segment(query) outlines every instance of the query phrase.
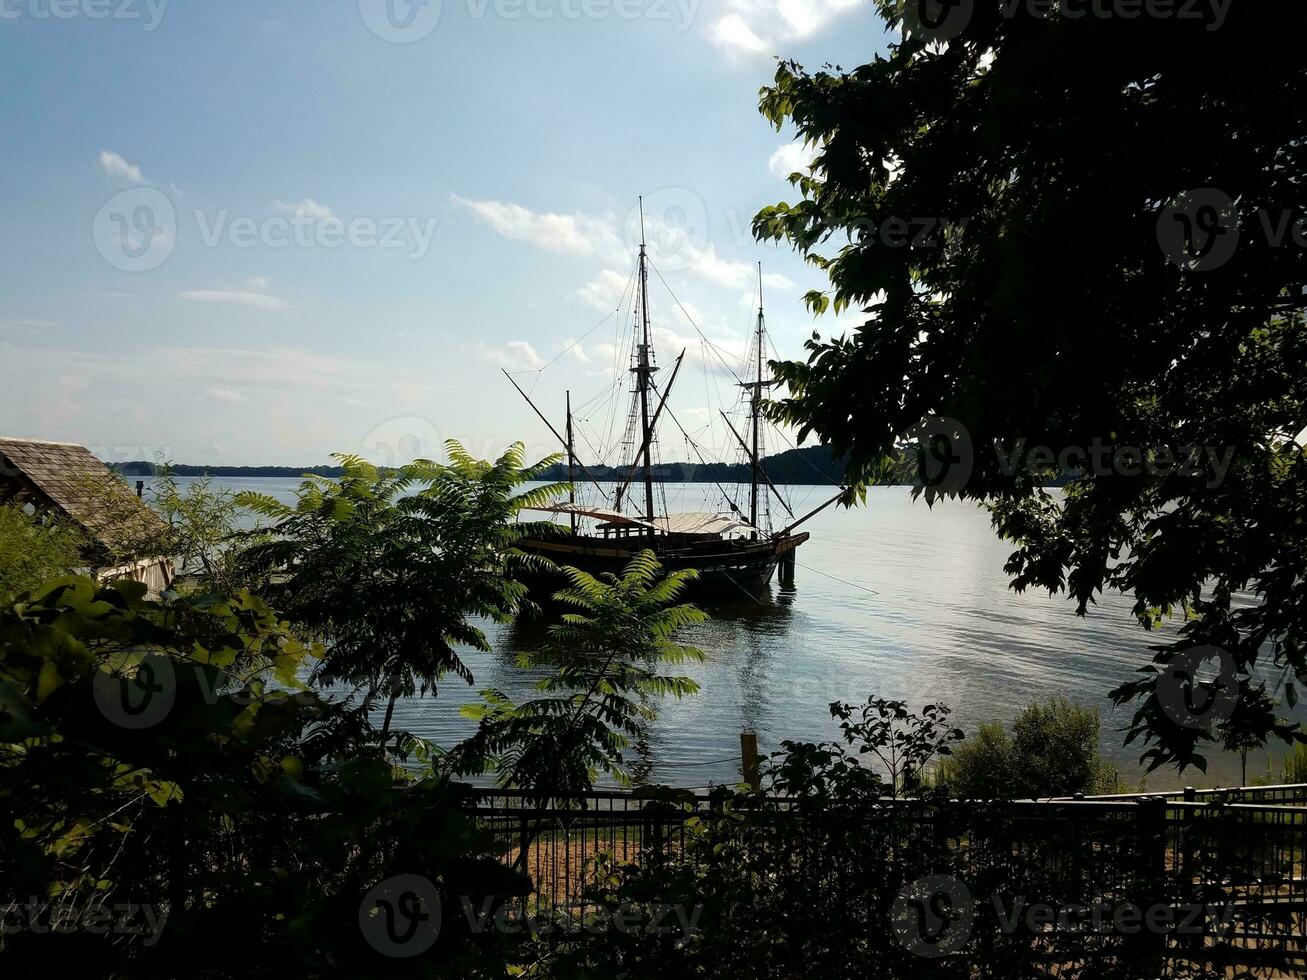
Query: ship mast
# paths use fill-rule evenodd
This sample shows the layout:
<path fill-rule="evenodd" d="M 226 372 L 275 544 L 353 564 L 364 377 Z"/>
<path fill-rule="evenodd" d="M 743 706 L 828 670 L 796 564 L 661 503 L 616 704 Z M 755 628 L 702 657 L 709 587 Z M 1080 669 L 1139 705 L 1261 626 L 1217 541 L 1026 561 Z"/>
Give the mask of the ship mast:
<path fill-rule="evenodd" d="M 758 536 L 758 494 L 760 479 L 759 440 L 761 395 L 763 386 L 763 332 L 764 328 L 761 261 L 758 265 L 759 283 L 759 303 L 756 338 L 757 348 L 757 373 L 754 385 L 751 409 L 752 423 L 750 511 L 750 522 L 754 529 L 751 535 L 755 540 Z"/>
<path fill-rule="evenodd" d="M 643 476 L 645 492 L 645 515 L 651 523 L 654 519 L 653 488 L 651 466 L 651 449 L 652 437 L 648 404 L 648 395 L 651 374 L 657 369 L 651 366 L 649 325 L 647 260 L 644 229 L 642 197 L 640 197 L 640 210 L 641 241 L 639 251 L 639 272 L 641 291 L 641 315 L 642 341 L 638 346 L 637 366 L 632 369 L 637 375 L 637 388 L 640 404 L 643 444 Z M 649 536 L 654 533 L 650 527 Z"/>
<path fill-rule="evenodd" d="M 570 404 L 570 389 L 566 393 L 566 439 L 569 491 L 569 503 L 574 505 L 576 500 L 575 489 L 575 458 L 573 437 L 572 414 Z M 571 532 L 574 537 L 577 532 L 577 517 L 574 512 L 569 514 Z"/>

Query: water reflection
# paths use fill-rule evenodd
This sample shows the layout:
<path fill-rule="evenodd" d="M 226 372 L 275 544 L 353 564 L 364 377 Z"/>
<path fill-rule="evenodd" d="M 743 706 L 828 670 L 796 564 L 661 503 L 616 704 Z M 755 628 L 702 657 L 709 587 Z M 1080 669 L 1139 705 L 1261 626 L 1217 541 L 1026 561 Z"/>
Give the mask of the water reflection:
<path fill-rule="evenodd" d="M 719 656 L 728 653 L 740 695 L 739 712 L 742 727 L 757 730 L 765 726 L 769 696 L 773 681 L 773 660 L 792 624 L 796 591 L 792 586 L 783 591 L 770 586 L 761 594 L 701 603 L 701 607 L 711 618 L 702 629 L 703 637 L 691 637 L 691 642 L 699 642 Z"/>

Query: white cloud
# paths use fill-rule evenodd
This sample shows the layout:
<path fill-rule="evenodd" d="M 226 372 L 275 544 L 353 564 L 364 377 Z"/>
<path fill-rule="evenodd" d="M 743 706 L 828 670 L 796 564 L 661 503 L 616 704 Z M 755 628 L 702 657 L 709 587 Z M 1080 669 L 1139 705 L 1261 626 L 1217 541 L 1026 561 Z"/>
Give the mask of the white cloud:
<path fill-rule="evenodd" d="M 502 349 L 492 349 L 482 343 L 478 344 L 477 350 L 482 357 L 505 368 L 512 370 L 536 370 L 544 366 L 545 362 L 530 344 L 525 341 L 516 340 L 507 342 Z"/>
<path fill-rule="evenodd" d="M 224 387 L 214 387 L 207 392 L 211 398 L 222 401 L 233 403 L 243 402 L 245 399 L 241 393 L 233 389 Z"/>
<path fill-rule="evenodd" d="M 506 346 L 510 358 L 515 359 L 522 363 L 528 368 L 535 369 L 543 366 L 544 362 L 530 344 L 524 341 L 510 341 Z"/>
<path fill-rule="evenodd" d="M 669 367 L 684 348 L 687 361 L 698 364 L 711 373 L 727 377 L 747 372 L 745 361 L 748 349 L 747 341 L 715 337 L 705 330 L 711 345 L 705 343 L 698 333 L 686 335 L 666 327 L 656 326 L 651 330 L 651 340 L 655 347 L 662 355 L 661 360 Z M 703 323 L 696 318 L 696 322 L 703 330 Z"/>
<path fill-rule="evenodd" d="M 144 178 L 139 167 L 129 163 L 119 154 L 106 150 L 102 150 L 99 160 L 101 166 L 108 176 L 114 177 L 138 184 L 144 182 Z"/>
<path fill-rule="evenodd" d="M 50 329 L 59 326 L 58 322 L 44 319 L 19 318 L 15 319 L 0 319 L 0 327 L 7 327 L 25 330 L 39 330 Z"/>
<path fill-rule="evenodd" d="M 550 251 L 583 255 L 609 256 L 622 250 L 621 240 L 615 231 L 616 223 L 612 217 L 532 211 L 512 202 L 465 199 L 454 193 L 451 200 L 467 209 L 499 235 L 512 240 L 525 242 Z"/>
<path fill-rule="evenodd" d="M 690 258 L 689 271 L 708 281 L 726 286 L 744 287 L 757 281 L 757 267 L 751 263 L 727 260 L 718 256 L 713 245 L 709 244 L 702 249 L 694 248 Z M 772 288 L 785 289 L 791 288 L 794 284 L 786 277 L 776 273 L 764 273 L 763 278 L 764 284 Z"/>
<path fill-rule="evenodd" d="M 710 30 L 710 39 L 718 46 L 729 50 L 753 54 L 765 53 L 772 43 L 759 37 L 749 26 L 740 14 L 728 14 L 717 21 Z"/>
<path fill-rule="evenodd" d="M 821 32 L 836 18 L 856 8 L 859 0 L 731 0 L 730 6 L 735 10 L 719 18 L 709 27 L 708 36 L 716 46 L 741 59 L 776 53 L 781 46 L 810 38 Z"/>
<path fill-rule="evenodd" d="M 581 344 L 574 339 L 570 339 L 560 346 L 576 361 L 581 364 L 587 365 L 591 363 L 591 359 L 583 348 Z"/>
<path fill-rule="evenodd" d="M 782 144 L 772 153 L 768 161 L 768 166 L 771 173 L 779 179 L 787 180 L 794 171 L 808 171 L 818 152 L 817 147 L 804 144 L 797 140 Z"/>
<path fill-rule="evenodd" d="M 686 310 L 703 333 L 685 332 L 658 324 L 651 325 L 651 342 L 659 356 L 659 362 L 669 373 L 675 360 L 684 349 L 687 365 L 697 365 L 711 373 L 723 377 L 732 377 L 749 371 L 746 361 L 750 341 L 723 336 L 722 330 L 705 324 L 702 313 L 690 304 L 685 304 Z M 599 374 L 606 374 L 613 364 L 624 362 L 630 350 L 626 348 L 618 349 L 609 341 L 593 344 L 589 352 L 596 361 L 608 366 L 600 369 Z M 694 330 L 678 310 L 674 319 L 688 331 Z"/>
<path fill-rule="evenodd" d="M 266 290 L 270 281 L 267 277 L 253 277 L 245 281 L 246 286 L 251 289 L 261 291 Z"/>
<path fill-rule="evenodd" d="M 155 346 L 114 353 L 99 351 L 29 346 L 22 348 L 26 372 L 35 371 L 37 376 L 60 371 L 126 384 L 137 385 L 142 377 L 158 377 L 206 391 L 214 387 L 246 386 L 258 389 L 313 390 L 331 392 L 334 398 L 347 391 L 376 393 L 392 391 L 396 380 L 394 366 L 350 356 L 335 357 L 300 348 L 273 348 L 267 349 Z M 0 350 L 0 370 L 19 363 L 18 358 L 8 358 Z"/>
<path fill-rule="evenodd" d="M 712 284 L 741 288 L 756 285 L 758 272 L 755 263 L 726 259 L 720 256 L 706 234 L 707 214 L 704 214 L 705 230 L 666 223 L 659 215 L 647 215 L 648 234 L 651 258 L 655 267 L 663 266 L 664 270 L 674 272 L 683 271 Z M 769 273 L 764 276 L 764 281 L 770 288 L 787 289 L 794 285 L 789 279 L 779 274 Z"/>
<path fill-rule="evenodd" d="M 749 264 L 721 259 L 717 254 L 713 245 L 709 244 L 702 248 L 687 245 L 686 250 L 690 253 L 687 259 L 689 263 L 688 270 L 706 280 L 724 285 L 736 286 L 741 285 L 752 277 L 753 271 Z"/>
<path fill-rule="evenodd" d="M 338 220 L 331 208 L 318 202 L 311 198 L 307 198 L 299 202 L 289 203 L 278 200 L 273 201 L 274 207 L 281 211 L 292 214 L 296 217 L 306 218 L 314 220 Z"/>
<path fill-rule="evenodd" d="M 454 201 L 468 208 L 499 234 L 547 250 L 597 257 L 608 266 L 574 293 L 583 303 L 603 312 L 612 312 L 624 298 L 631 300 L 630 277 L 610 267 L 633 262 L 635 247 L 624 242 L 617 216 L 603 215 L 537 213 L 511 202 L 472 201 L 453 195 Z M 670 274 L 682 272 L 714 285 L 743 289 L 755 287 L 758 273 L 756 264 L 722 258 L 712 243 L 679 227 L 664 227 L 658 217 L 650 214 L 647 221 L 649 238 L 662 244 L 651 247 L 651 252 L 661 252 Z M 795 283 L 781 274 L 768 273 L 762 278 L 769 289 L 792 289 Z"/>
<path fill-rule="evenodd" d="M 689 301 L 681 301 L 676 308 L 686 317 L 695 324 L 702 326 L 707 322 L 704 314 L 696 305 Z"/>
<path fill-rule="evenodd" d="M 104 448 L 101 459 L 164 459 L 244 463 L 280 462 L 297 464 L 324 461 L 327 451 L 358 449 L 360 437 L 380 420 L 395 416 L 397 385 L 406 382 L 426 391 L 426 408 L 413 414 L 433 413 L 443 388 L 417 362 L 398 360 L 379 350 L 374 357 L 356 352 L 335 356 L 304 348 L 110 346 L 84 350 L 35 338 L 0 333 L 0 390 L 10 394 L 14 409 L 10 428 L 24 434 L 65 439 Z M 258 406 L 257 427 L 233 428 L 230 412 L 247 411 L 252 403 Z M 226 388 L 245 395 L 242 405 L 205 397 L 213 388 Z M 235 458 L 217 461 L 206 447 L 232 439 Z M 173 449 L 178 432 L 189 447 Z M 141 378 L 152 379 L 147 391 L 141 387 Z M 208 332 L 217 337 L 229 332 L 219 328 Z M 174 408 L 160 414 L 159 402 Z"/>
<path fill-rule="evenodd" d="M 758 266 L 748 262 L 728 260 L 719 256 L 711 243 L 701 247 L 687 242 L 683 248 L 688 271 L 710 283 L 737 288 L 744 288 L 757 284 Z M 763 282 L 768 288 L 789 289 L 793 287 L 793 282 L 785 276 L 777 273 L 763 273 Z"/>
<path fill-rule="evenodd" d="M 179 298 L 203 302 L 226 303 L 251 306 L 273 311 L 285 309 L 288 304 L 282 299 L 262 293 L 243 291 L 217 290 L 191 290 L 178 293 Z"/>
<path fill-rule="evenodd" d="M 630 277 L 611 270 L 602 270 L 597 277 L 578 289 L 576 295 L 586 303 L 602 311 L 609 312 L 616 308 L 630 282 Z"/>

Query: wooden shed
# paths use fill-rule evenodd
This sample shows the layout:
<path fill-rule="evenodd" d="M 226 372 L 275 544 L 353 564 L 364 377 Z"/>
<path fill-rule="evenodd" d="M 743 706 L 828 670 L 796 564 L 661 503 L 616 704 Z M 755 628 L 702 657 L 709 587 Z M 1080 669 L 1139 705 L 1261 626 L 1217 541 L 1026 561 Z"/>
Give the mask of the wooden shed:
<path fill-rule="evenodd" d="M 155 595 L 172 583 L 175 572 L 171 558 L 142 556 L 142 551 L 159 542 L 167 526 L 128 486 L 84 446 L 70 443 L 0 437 L 0 503 L 17 503 L 58 514 L 82 527 L 91 542 L 85 559 L 95 575 L 102 580 L 129 579 L 144 582 Z"/>

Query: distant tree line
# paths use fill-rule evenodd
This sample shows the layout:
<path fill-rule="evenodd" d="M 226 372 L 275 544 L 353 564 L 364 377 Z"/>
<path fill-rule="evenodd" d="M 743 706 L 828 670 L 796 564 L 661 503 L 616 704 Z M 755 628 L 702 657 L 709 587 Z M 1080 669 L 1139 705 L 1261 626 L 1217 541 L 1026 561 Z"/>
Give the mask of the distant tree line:
<path fill-rule="evenodd" d="M 288 466 L 232 466 L 197 464 L 162 464 L 145 461 L 129 461 L 109 464 L 111 468 L 125 477 L 154 477 L 169 473 L 174 476 L 194 477 L 209 476 L 236 477 L 275 477 L 298 478 L 309 474 L 330 478 L 340 478 L 345 472 L 343 467 L 335 465 L 320 465 L 304 467 Z"/>
<path fill-rule="evenodd" d="M 109 464 L 124 477 L 162 477 L 166 474 L 183 477 L 298 478 L 308 475 L 337 479 L 345 475 L 345 469 L 338 465 L 295 466 L 237 466 L 159 463 L 133 461 Z M 762 467 L 768 478 L 776 485 L 843 485 L 847 482 L 844 462 L 826 444 L 793 449 L 763 458 Z M 656 482 L 746 484 L 751 477 L 748 463 L 701 463 L 678 461 L 654 465 L 652 473 Z M 914 442 L 897 447 L 892 466 L 874 484 L 890 486 L 922 486 L 917 446 Z M 614 466 L 586 463 L 589 473 L 601 482 L 623 482 L 632 472 L 629 464 Z M 1055 469 L 1034 471 L 1037 482 L 1045 486 L 1060 486 L 1077 476 L 1076 472 Z M 543 472 L 542 479 L 553 481 L 567 480 L 567 463 L 557 463 Z M 578 483 L 586 482 L 586 475 L 577 467 L 576 478 Z"/>
<path fill-rule="evenodd" d="M 114 463 L 111 467 L 125 477 L 155 477 L 167 472 L 175 476 L 191 477 L 208 476 L 248 478 L 267 477 L 298 478 L 309 474 L 335 479 L 344 475 L 344 468 L 334 465 L 322 465 L 306 467 L 282 466 L 238 466 L 183 464 L 161 464 L 145 461 Z M 844 467 L 826 446 L 812 446 L 788 451 L 763 458 L 763 468 L 770 479 L 776 484 L 838 484 L 842 482 Z M 729 483 L 748 482 L 750 475 L 748 464 L 672 462 L 655 467 L 655 479 L 664 482 L 714 482 Z M 605 466 L 586 463 L 590 471 L 600 481 L 622 481 L 630 471 L 628 466 Z M 567 465 L 561 462 L 544 471 L 542 479 L 554 481 L 567 479 Z M 578 472 L 578 480 L 585 478 Z"/>

